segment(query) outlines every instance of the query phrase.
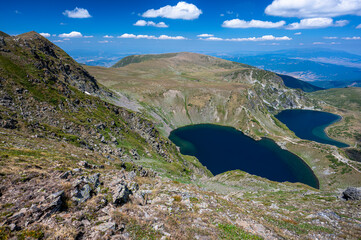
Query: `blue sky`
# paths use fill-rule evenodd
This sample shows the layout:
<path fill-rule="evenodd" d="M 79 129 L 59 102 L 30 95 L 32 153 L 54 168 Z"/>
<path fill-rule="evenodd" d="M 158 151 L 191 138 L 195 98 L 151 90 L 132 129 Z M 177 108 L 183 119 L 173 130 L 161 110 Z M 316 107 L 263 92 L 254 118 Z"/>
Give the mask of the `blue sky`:
<path fill-rule="evenodd" d="M 250 51 L 268 51 L 291 48 L 329 48 L 343 50 L 361 55 L 361 0 L 269 0 L 237 1 L 225 0 L 221 1 L 191 0 L 184 1 L 136 1 L 109 0 L 97 1 L 86 0 L 69 1 L 23 1 L 3 1 L 0 11 L 0 30 L 12 35 L 34 30 L 40 33 L 70 53 L 75 52 L 124 54 L 141 53 L 153 53 L 187 51 L 217 53 L 226 53 Z"/>

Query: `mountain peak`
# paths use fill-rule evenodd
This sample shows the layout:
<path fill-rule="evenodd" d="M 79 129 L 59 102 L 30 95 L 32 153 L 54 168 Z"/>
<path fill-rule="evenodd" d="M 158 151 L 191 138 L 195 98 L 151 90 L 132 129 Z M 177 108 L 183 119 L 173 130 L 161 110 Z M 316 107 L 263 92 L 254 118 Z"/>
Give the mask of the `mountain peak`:
<path fill-rule="evenodd" d="M 178 68 L 182 66 L 188 68 L 196 65 L 198 66 L 209 67 L 228 68 L 251 67 L 244 64 L 234 62 L 222 59 L 215 57 L 202 54 L 190 52 L 179 52 L 175 53 L 152 54 L 136 55 L 132 55 L 125 57 L 112 66 L 115 68 L 124 67 L 128 65 L 139 64 L 150 66 L 152 68 L 163 68 L 169 66 Z"/>
<path fill-rule="evenodd" d="M 16 36 L 19 37 L 23 39 L 47 39 L 40 34 L 34 31 L 30 31 L 22 34 L 20 34 Z"/>

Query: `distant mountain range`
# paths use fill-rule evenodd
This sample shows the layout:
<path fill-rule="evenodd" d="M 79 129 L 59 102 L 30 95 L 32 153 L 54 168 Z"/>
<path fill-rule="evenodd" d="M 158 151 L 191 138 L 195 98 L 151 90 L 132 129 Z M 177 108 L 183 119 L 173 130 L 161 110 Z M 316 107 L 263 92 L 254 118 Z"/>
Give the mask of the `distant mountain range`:
<path fill-rule="evenodd" d="M 361 56 L 341 51 L 321 48 L 317 50 L 313 49 L 292 49 L 269 52 L 238 53 L 226 54 L 207 53 L 210 55 L 233 61 L 247 64 L 278 73 L 278 74 L 291 76 L 297 79 L 309 82 L 318 87 L 325 88 L 361 87 Z M 97 66 L 110 67 L 116 63 L 121 59 L 129 55 L 124 53 L 110 54 L 103 53 L 99 54 L 92 52 L 87 53 L 81 52 L 73 52 L 73 56 L 77 62 L 91 66 Z"/>
<path fill-rule="evenodd" d="M 341 51 L 326 49 L 321 49 L 317 50 L 313 49 L 292 49 L 286 50 L 265 53 L 241 54 L 223 55 L 222 58 L 252 65 L 263 69 L 272 71 L 281 74 L 289 75 L 298 79 L 310 82 L 314 85 L 324 88 L 329 88 L 353 86 L 361 86 L 361 56 Z"/>

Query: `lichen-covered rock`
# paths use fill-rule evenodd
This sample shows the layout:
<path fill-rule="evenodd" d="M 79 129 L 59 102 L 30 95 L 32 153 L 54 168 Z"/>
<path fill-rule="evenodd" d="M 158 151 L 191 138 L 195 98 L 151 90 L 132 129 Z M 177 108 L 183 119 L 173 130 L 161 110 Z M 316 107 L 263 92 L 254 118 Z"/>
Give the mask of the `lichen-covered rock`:
<path fill-rule="evenodd" d="M 73 195 L 72 199 L 77 202 L 80 203 L 82 203 L 86 201 L 91 198 L 92 192 L 92 190 L 89 184 L 84 184 L 83 187 L 79 189 L 77 188 L 74 190 L 72 195 Z"/>
<path fill-rule="evenodd" d="M 98 188 L 100 185 L 101 184 L 100 179 L 100 173 L 95 173 L 97 174 L 94 174 L 90 176 L 86 179 L 88 183 L 92 184 L 93 188 L 94 189 Z"/>
<path fill-rule="evenodd" d="M 119 183 L 115 188 L 113 192 L 113 205 L 116 206 L 120 206 L 128 202 L 129 200 L 129 196 L 131 193 L 131 192 L 128 188 L 127 184 L 125 183 Z"/>
<path fill-rule="evenodd" d="M 361 191 L 356 188 L 352 187 L 348 187 L 342 194 L 342 198 L 346 200 L 361 200 Z"/>

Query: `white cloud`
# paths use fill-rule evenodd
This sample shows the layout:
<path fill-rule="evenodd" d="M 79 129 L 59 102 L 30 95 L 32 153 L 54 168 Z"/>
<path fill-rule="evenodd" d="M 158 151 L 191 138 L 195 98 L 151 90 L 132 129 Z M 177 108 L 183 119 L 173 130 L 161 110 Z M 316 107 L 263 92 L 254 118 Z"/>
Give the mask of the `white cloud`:
<path fill-rule="evenodd" d="M 65 42 L 62 40 L 55 40 L 52 42 Z"/>
<path fill-rule="evenodd" d="M 321 17 L 333 17 L 347 15 L 356 15 L 361 16 L 361 0 L 292 0 L 274 0 L 271 4 L 266 7 L 265 12 L 266 14 L 275 16 L 292 17 L 304 18 Z"/>
<path fill-rule="evenodd" d="M 162 35 L 158 37 L 158 39 L 162 39 L 169 40 L 167 39 L 176 40 L 185 40 L 186 38 L 182 36 L 175 36 L 175 37 L 164 35 Z"/>
<path fill-rule="evenodd" d="M 200 40 L 217 41 L 234 41 L 238 42 L 249 41 L 284 41 L 291 40 L 293 39 L 286 36 L 280 37 L 276 37 L 272 35 L 265 35 L 261 37 L 257 37 L 239 38 L 226 38 L 226 39 L 215 37 L 211 37 L 203 39 Z"/>
<path fill-rule="evenodd" d="M 222 27 L 231 28 L 278 28 L 283 26 L 287 23 L 285 21 L 273 22 L 266 21 L 256 20 L 247 21 L 238 19 L 234 19 L 230 20 L 227 20 L 223 22 Z"/>
<path fill-rule="evenodd" d="M 157 37 L 153 35 L 142 35 L 128 34 L 126 33 L 122 35 L 117 37 L 117 38 L 121 38 L 144 39 L 151 39 L 168 40 L 185 40 L 186 38 L 182 36 L 175 36 L 161 35 L 158 37 Z"/>
<path fill-rule="evenodd" d="M 213 37 L 215 35 L 211 34 L 200 34 L 196 36 L 198 37 L 202 37 L 200 38 L 207 37 L 205 38 L 209 37 Z"/>
<path fill-rule="evenodd" d="M 136 38 L 136 35 L 132 34 L 130 34 L 124 33 L 126 34 L 121 34 L 123 35 L 116 37 L 119 38 Z"/>
<path fill-rule="evenodd" d="M 294 35 L 301 35 L 303 33 L 301 32 L 298 32 L 294 33 Z"/>
<path fill-rule="evenodd" d="M 107 40 L 103 40 L 105 41 L 97 41 L 100 43 L 109 43 L 109 41 Z"/>
<path fill-rule="evenodd" d="M 210 37 L 204 39 L 202 40 L 215 41 L 223 41 L 224 39 L 217 37 L 212 37 L 214 36 Z"/>
<path fill-rule="evenodd" d="M 48 33 L 38 33 L 44 37 L 49 37 L 52 36 Z"/>
<path fill-rule="evenodd" d="M 83 35 L 79 32 L 75 31 L 71 31 L 73 32 L 67 33 L 59 34 L 59 37 L 64 38 L 76 38 L 83 37 Z"/>
<path fill-rule="evenodd" d="M 344 37 L 341 39 L 348 40 L 360 40 L 361 38 L 361 37 L 357 37 L 356 36 L 352 37 Z"/>
<path fill-rule="evenodd" d="M 262 43 L 259 45 L 266 46 L 277 46 L 281 44 L 279 43 Z"/>
<path fill-rule="evenodd" d="M 342 27 L 348 24 L 350 22 L 347 20 L 338 20 L 340 21 L 336 21 L 334 25 L 336 27 Z"/>
<path fill-rule="evenodd" d="M 329 40 L 332 39 L 338 39 L 338 37 L 331 37 L 327 36 L 322 38 L 327 39 Z"/>
<path fill-rule="evenodd" d="M 177 5 L 173 6 L 168 5 L 156 10 L 154 9 L 150 9 L 143 13 L 141 17 L 152 18 L 161 17 L 165 18 L 176 19 L 190 20 L 197 19 L 202 12 L 202 10 L 198 9 L 198 7 L 193 4 L 190 4 L 183 1 L 177 3 Z"/>
<path fill-rule="evenodd" d="M 17 10 L 13 11 L 17 14 L 21 14 L 21 12 Z"/>
<path fill-rule="evenodd" d="M 103 38 L 114 38 L 114 37 L 110 35 L 107 35 L 103 36 Z"/>
<path fill-rule="evenodd" d="M 88 35 L 90 36 L 82 36 L 85 38 L 93 38 L 95 36 L 92 35 Z"/>
<path fill-rule="evenodd" d="M 334 23 L 332 18 L 306 18 L 308 19 L 303 19 L 298 22 L 292 23 L 287 26 L 286 27 L 286 28 L 291 30 L 302 29 L 314 29 L 318 28 L 335 27 L 342 27 L 349 23 L 347 20 L 341 20 L 337 21 Z"/>
<path fill-rule="evenodd" d="M 335 45 L 342 44 L 340 42 L 331 42 L 331 45 Z"/>
<path fill-rule="evenodd" d="M 357 29 L 361 29 L 361 24 L 360 24 L 355 28 Z"/>
<path fill-rule="evenodd" d="M 134 24 L 132 25 L 137 26 L 150 26 L 162 28 L 165 28 L 170 27 L 168 25 L 163 22 L 156 23 L 152 21 L 139 20 Z"/>
<path fill-rule="evenodd" d="M 314 45 L 322 45 L 326 43 L 323 42 L 313 42 Z"/>
<path fill-rule="evenodd" d="M 70 18 L 88 18 L 92 17 L 89 13 L 87 9 L 81 8 L 76 7 L 74 10 L 66 10 L 63 12 L 63 16 L 64 15 Z"/>

